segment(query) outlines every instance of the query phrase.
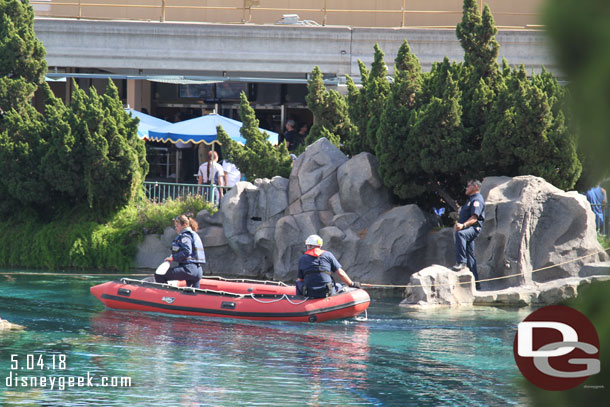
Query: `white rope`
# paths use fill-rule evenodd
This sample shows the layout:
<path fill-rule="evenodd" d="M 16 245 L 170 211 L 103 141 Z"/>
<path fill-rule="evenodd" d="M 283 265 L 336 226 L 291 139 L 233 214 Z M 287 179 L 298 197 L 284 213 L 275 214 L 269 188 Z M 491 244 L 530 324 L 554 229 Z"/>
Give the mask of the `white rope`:
<path fill-rule="evenodd" d="M 249 294 L 249 296 L 254 300 L 260 303 L 265 304 L 269 304 L 278 302 L 283 300 L 286 299 L 290 304 L 295 305 L 300 305 L 307 301 L 310 297 L 305 297 L 304 301 L 298 302 L 293 302 L 286 294 L 282 294 L 282 295 L 279 299 L 275 299 L 270 301 L 263 301 L 256 298 L 254 293 Z"/>

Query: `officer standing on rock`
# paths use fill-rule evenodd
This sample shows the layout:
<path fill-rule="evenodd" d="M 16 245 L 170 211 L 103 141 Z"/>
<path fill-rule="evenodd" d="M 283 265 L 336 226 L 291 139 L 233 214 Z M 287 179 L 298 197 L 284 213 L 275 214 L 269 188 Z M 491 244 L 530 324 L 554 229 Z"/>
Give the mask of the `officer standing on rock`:
<path fill-rule="evenodd" d="M 455 233 L 456 259 L 456 264 L 452 267 L 456 271 L 461 271 L 468 266 L 474 277 L 475 281 L 479 280 L 475 256 L 475 246 L 474 241 L 480 233 L 485 217 L 485 202 L 480 192 L 481 186 L 481 182 L 477 180 L 469 180 L 464 193 L 470 198 L 460 210 L 458 222 L 454 225 Z M 480 289 L 480 285 L 477 281 L 475 289 Z"/>

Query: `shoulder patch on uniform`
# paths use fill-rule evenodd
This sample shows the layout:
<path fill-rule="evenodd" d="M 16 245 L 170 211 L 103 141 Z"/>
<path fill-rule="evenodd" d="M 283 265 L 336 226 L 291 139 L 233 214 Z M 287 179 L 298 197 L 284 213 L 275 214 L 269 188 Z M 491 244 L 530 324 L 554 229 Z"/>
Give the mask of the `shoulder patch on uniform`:
<path fill-rule="evenodd" d="M 479 207 L 480 205 L 481 204 L 477 201 L 474 201 L 473 204 L 474 207 Z"/>
<path fill-rule="evenodd" d="M 181 242 L 185 244 L 189 242 L 189 239 L 187 237 L 183 237 L 181 240 Z"/>

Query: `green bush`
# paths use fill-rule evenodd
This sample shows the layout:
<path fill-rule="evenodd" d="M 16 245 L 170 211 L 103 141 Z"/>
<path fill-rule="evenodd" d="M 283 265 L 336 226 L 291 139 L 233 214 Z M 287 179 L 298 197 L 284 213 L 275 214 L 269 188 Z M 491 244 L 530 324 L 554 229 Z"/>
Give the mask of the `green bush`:
<path fill-rule="evenodd" d="M 183 213 L 196 214 L 204 208 L 213 214 L 216 209 L 200 198 L 191 197 L 177 200 L 169 200 L 162 204 L 158 204 L 147 201 L 125 207 L 103 224 L 90 220 L 87 208 L 79 207 L 63 213 L 51 222 L 42 224 L 34 213 L 23 213 L 12 219 L 0 223 L 0 266 L 57 269 L 73 268 L 84 269 L 106 269 L 127 271 L 132 267 L 138 245 L 146 234 L 162 233 L 165 228 L 172 225 L 172 218 Z"/>

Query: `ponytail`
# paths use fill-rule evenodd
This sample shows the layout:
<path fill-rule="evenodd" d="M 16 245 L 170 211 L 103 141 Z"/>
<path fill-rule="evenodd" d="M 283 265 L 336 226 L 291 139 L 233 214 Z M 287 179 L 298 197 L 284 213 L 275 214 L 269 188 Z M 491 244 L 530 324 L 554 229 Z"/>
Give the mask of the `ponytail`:
<path fill-rule="evenodd" d="M 191 218 L 192 215 L 183 214 L 178 216 L 174 219 L 174 222 L 180 223 L 181 225 L 190 227 L 194 232 L 198 232 L 198 223 L 192 216 Z"/>

